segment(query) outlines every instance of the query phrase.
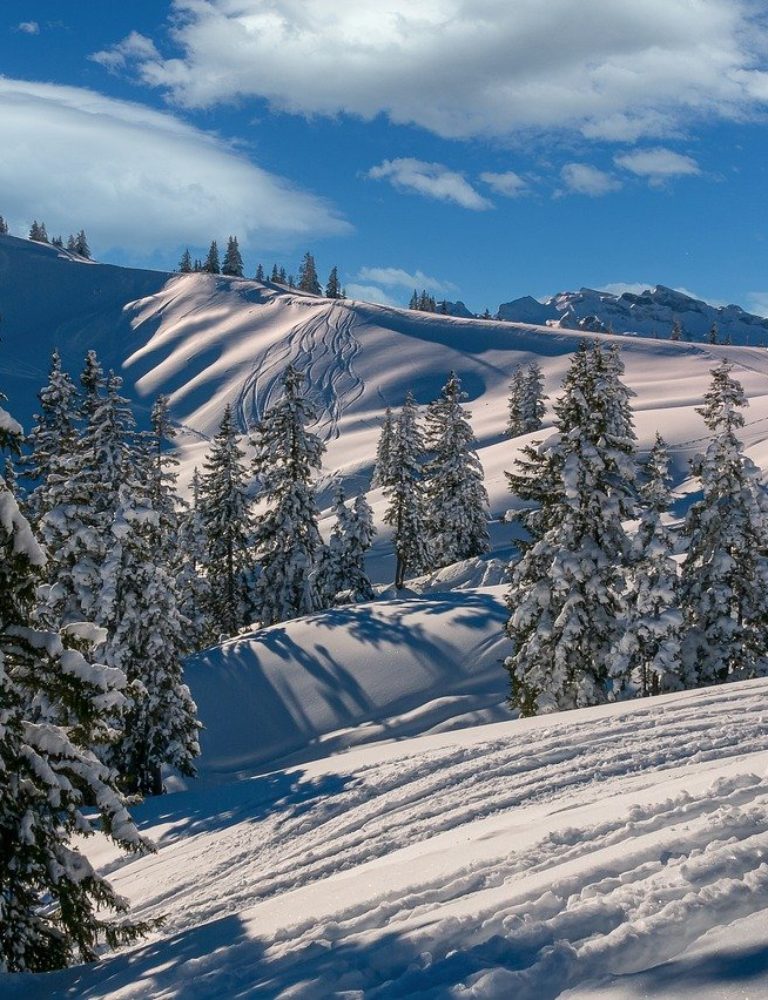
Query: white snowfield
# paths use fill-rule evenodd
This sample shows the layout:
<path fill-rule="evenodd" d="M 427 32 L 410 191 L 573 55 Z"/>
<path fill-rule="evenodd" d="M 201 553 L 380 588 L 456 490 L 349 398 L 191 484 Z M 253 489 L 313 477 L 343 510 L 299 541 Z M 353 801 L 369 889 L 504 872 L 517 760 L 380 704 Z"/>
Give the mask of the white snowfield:
<path fill-rule="evenodd" d="M 102 848 L 102 861 L 139 916 L 167 916 L 155 939 L 90 967 L 44 976 L 1 979 L 2 996 L 18 998 L 294 998 L 465 997 L 534 1000 L 562 997 L 760 998 L 768 993 L 768 681 L 755 681 L 641 701 L 374 744 L 298 766 L 200 787 L 146 803 L 137 811 L 160 847 L 157 855 L 125 863 Z"/>

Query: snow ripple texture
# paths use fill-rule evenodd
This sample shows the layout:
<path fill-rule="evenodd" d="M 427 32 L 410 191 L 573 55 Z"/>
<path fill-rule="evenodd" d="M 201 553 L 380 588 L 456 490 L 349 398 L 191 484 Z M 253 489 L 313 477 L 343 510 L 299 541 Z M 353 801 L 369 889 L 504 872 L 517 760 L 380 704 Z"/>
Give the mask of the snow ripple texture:
<path fill-rule="evenodd" d="M 143 813 L 159 842 L 158 855 L 114 867 L 115 886 L 133 898 L 138 916 L 167 915 L 159 940 L 106 960 L 93 971 L 59 974 L 46 985 L 66 984 L 78 997 L 291 998 L 489 998 L 551 1000 L 597 976 L 630 974 L 673 958 L 711 929 L 768 910 L 768 683 L 759 681 L 536 720 L 506 723 L 361 748 L 336 758 L 147 803 Z M 43 996 L 20 989 L 11 996 Z"/>
<path fill-rule="evenodd" d="M 279 343 L 269 348 L 244 383 L 239 395 L 236 409 L 242 429 L 245 433 L 258 422 L 265 411 L 280 395 L 282 374 L 290 363 L 306 374 L 305 392 L 318 409 L 318 420 L 313 430 L 325 440 L 339 436 L 339 422 L 343 409 L 353 404 L 364 393 L 365 385 L 354 370 L 353 362 L 362 347 L 352 332 L 355 320 L 355 312 L 338 301 L 293 327 Z"/>

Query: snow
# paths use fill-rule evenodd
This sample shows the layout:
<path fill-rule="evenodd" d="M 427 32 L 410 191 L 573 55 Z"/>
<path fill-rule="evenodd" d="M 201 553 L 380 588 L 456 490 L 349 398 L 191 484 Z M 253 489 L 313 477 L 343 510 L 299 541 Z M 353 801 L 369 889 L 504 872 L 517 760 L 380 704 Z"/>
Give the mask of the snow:
<path fill-rule="evenodd" d="M 528 998 L 644 996 L 755 996 L 766 995 L 765 941 L 758 933 L 768 897 L 768 743 L 765 680 L 622 704 L 379 743 L 282 769 L 261 771 L 237 782 L 224 777 L 140 806 L 138 812 L 159 853 L 123 862 L 103 846 L 94 855 L 141 918 L 166 914 L 167 922 L 151 941 L 89 967 L 37 978 L 15 977 L 2 980 L 3 996 L 104 998 L 357 997 L 469 997 Z M 746 919 L 753 938 L 742 941 L 737 930 Z M 735 959 L 741 949 L 750 959 L 746 969 Z"/>
<path fill-rule="evenodd" d="M 98 834 L 82 845 L 94 865 L 131 901 L 136 918 L 166 916 L 150 939 L 88 966 L 44 976 L 1 976 L 0 994 L 10 1000 L 190 998 L 499 998 L 521 1000 L 633 1000 L 645 996 L 729 999 L 768 996 L 768 680 L 751 681 L 524 720 L 514 719 L 506 706 L 505 565 L 515 537 L 502 515 L 511 504 L 505 477 L 520 447 L 551 428 L 551 407 L 541 434 L 504 438 L 509 380 L 515 366 L 539 362 L 550 398 L 556 392 L 580 335 L 531 323 L 477 321 L 325 299 L 254 282 L 206 275 L 172 275 L 81 263 L 42 245 L 0 236 L 0 297 L 3 301 L 2 379 L 12 410 L 28 423 L 55 344 L 75 376 L 89 347 L 126 378 L 125 390 L 142 413 L 159 392 L 170 394 L 185 482 L 202 459 L 228 402 L 245 429 L 264 412 L 288 360 L 304 370 L 327 448 L 319 498 L 327 509 L 340 481 L 349 497 L 368 490 L 381 416 L 411 389 L 421 404 L 436 397 L 451 368 L 463 379 L 490 498 L 492 553 L 408 582 L 411 590 L 241 635 L 189 660 L 185 674 L 204 725 L 199 779 L 166 778 L 174 792 L 134 807 L 144 835 L 157 842 L 157 854 L 126 858 Z M 690 499 L 688 461 L 710 438 L 698 412 L 713 368 L 726 355 L 751 402 L 741 435 L 754 462 L 768 468 L 768 353 L 763 350 L 600 335 L 601 343 L 620 343 L 636 415 L 639 450 L 648 452 L 659 429 L 668 441 L 679 516 Z M 392 581 L 391 530 L 382 524 L 386 501 L 379 489 L 367 493 L 379 528 L 367 568 L 379 586 Z M 7 506 L 0 518 L 22 535 L 17 511 Z"/>

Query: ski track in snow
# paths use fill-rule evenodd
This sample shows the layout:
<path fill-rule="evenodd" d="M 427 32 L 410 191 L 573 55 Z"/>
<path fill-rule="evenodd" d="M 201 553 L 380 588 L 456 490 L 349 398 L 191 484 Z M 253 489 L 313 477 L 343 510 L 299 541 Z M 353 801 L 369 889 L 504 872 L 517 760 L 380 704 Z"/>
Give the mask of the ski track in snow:
<path fill-rule="evenodd" d="M 345 771 L 343 755 L 328 764 L 334 771 L 302 777 L 301 771 L 279 772 L 219 788 L 210 830 L 204 820 L 169 824 L 161 838 L 159 855 L 118 868 L 114 875 L 117 890 L 138 894 L 136 914 L 169 916 L 162 936 L 179 935 L 237 914 L 251 922 L 252 937 L 232 945 L 232 955 L 216 960 L 221 986 L 208 988 L 184 978 L 152 996 L 350 997 L 515 997 L 518 1000 L 553 998 L 585 976 L 624 972 L 665 961 L 710 928 L 768 906 L 768 782 L 763 778 L 768 750 L 766 684 L 749 684 L 697 692 L 696 697 L 646 703 L 610 718 L 553 718 L 553 726 L 515 734 L 514 723 L 484 739 L 482 728 L 410 754 L 383 753 L 384 760 Z M 713 789 L 689 792 L 686 772 L 714 771 L 753 753 L 748 770 L 720 778 Z M 675 791 L 664 799 L 605 810 L 605 800 L 627 793 L 628 782 L 650 795 L 667 777 Z M 526 809 L 559 821 L 547 835 L 519 840 Z M 295 918 L 270 932 L 269 907 L 296 896 Z M 352 901 L 334 903 L 334 880 L 352 875 L 365 886 Z M 454 850 L 430 878 L 419 858 Z M 500 824 L 513 829 L 473 856 Z M 318 890 L 302 912 L 301 894 Z M 333 912 L 317 916 L 312 899 Z M 392 884 L 386 866 L 395 865 Z"/>
<path fill-rule="evenodd" d="M 281 341 L 268 349 L 241 388 L 235 408 L 243 431 L 247 433 L 281 393 L 281 377 L 288 364 L 292 364 L 306 375 L 305 392 L 318 408 L 318 420 L 314 429 L 324 440 L 339 436 L 338 423 L 344 408 L 353 404 L 364 393 L 365 385 L 354 370 L 353 362 L 362 347 L 353 332 L 355 313 L 337 302 L 310 318 L 295 325 Z"/>

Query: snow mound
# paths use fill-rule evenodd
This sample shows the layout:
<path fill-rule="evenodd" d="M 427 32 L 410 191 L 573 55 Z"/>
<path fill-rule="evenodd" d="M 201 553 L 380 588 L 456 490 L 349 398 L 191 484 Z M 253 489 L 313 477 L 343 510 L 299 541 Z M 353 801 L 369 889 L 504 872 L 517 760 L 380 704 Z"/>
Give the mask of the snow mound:
<path fill-rule="evenodd" d="M 186 675 L 205 728 L 201 737 L 203 769 L 208 772 L 241 769 L 291 755 L 309 758 L 373 740 L 395 739 L 432 729 L 505 717 L 506 676 L 500 663 L 510 650 L 502 632 L 506 613 L 502 587 L 459 593 L 431 594 L 430 599 L 398 599 L 344 607 L 275 626 L 225 642 L 187 661 Z"/>

